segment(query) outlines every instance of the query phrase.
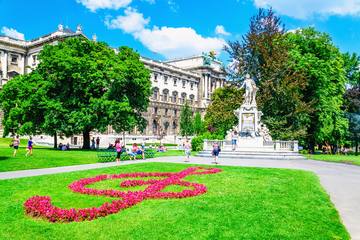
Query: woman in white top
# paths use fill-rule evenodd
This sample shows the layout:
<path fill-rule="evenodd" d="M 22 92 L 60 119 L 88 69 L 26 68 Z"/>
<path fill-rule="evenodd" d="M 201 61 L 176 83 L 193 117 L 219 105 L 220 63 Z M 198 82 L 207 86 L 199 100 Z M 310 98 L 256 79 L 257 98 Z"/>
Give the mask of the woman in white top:
<path fill-rule="evenodd" d="M 189 140 L 186 140 L 186 141 L 184 145 L 184 149 L 186 157 L 185 162 L 189 162 L 189 158 L 191 154 L 191 143 L 190 145 Z"/>

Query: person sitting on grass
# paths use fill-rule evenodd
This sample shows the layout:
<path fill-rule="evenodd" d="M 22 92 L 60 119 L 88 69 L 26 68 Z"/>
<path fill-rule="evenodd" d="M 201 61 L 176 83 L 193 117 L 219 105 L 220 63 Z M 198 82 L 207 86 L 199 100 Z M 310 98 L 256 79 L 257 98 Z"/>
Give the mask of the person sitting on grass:
<path fill-rule="evenodd" d="M 160 145 L 157 150 L 159 152 L 166 152 L 166 147 L 165 149 L 164 145 Z"/>

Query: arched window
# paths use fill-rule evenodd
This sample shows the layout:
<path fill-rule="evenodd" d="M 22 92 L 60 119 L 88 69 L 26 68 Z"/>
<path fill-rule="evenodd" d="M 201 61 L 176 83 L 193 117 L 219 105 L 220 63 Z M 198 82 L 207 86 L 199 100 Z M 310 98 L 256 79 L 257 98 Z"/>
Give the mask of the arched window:
<path fill-rule="evenodd" d="M 192 94 L 189 95 L 190 103 L 193 104 L 194 102 L 195 96 Z"/>
<path fill-rule="evenodd" d="M 184 92 L 182 93 L 181 94 L 181 102 L 183 105 L 186 101 L 187 94 Z"/>
<path fill-rule="evenodd" d="M 159 88 L 155 87 L 153 89 L 153 100 L 158 100 L 159 92 Z"/>
<path fill-rule="evenodd" d="M 154 118 L 152 125 L 153 130 L 153 134 L 156 134 L 157 133 L 158 125 L 156 120 Z"/>
<path fill-rule="evenodd" d="M 168 100 L 169 89 L 168 91 L 168 89 L 164 89 L 163 92 L 163 99 L 161 99 L 165 102 L 169 101 Z"/>
<path fill-rule="evenodd" d="M 177 124 L 176 121 L 173 121 L 172 126 L 173 129 L 176 129 L 177 128 Z"/>
<path fill-rule="evenodd" d="M 167 132 L 170 124 L 168 123 L 170 122 L 165 122 L 164 125 L 165 132 Z"/>
<path fill-rule="evenodd" d="M 173 103 L 177 103 L 178 92 L 177 91 L 173 91 L 172 94 L 172 101 Z"/>

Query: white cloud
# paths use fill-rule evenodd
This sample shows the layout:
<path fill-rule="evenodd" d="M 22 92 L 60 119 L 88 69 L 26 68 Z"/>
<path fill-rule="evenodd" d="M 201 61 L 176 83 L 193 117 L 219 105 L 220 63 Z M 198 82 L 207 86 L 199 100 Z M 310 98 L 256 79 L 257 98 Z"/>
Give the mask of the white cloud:
<path fill-rule="evenodd" d="M 178 11 L 179 7 L 177 3 L 176 4 L 175 0 L 168 0 L 167 2 L 169 6 L 170 10 L 176 13 Z"/>
<path fill-rule="evenodd" d="M 231 35 L 230 33 L 226 31 L 223 25 L 217 25 L 215 29 L 215 33 L 219 35 L 222 35 L 227 36 Z"/>
<path fill-rule="evenodd" d="M 343 16 L 345 15 L 360 16 L 360 0 L 281 0 L 254 0 L 255 6 L 265 8 L 270 6 L 280 14 L 300 19 L 305 19 L 316 15 L 323 16 L 336 15 Z"/>
<path fill-rule="evenodd" d="M 123 16 L 118 16 L 117 18 L 110 20 L 108 17 L 105 22 L 106 26 L 111 29 L 120 29 L 127 33 L 133 33 L 142 31 L 147 24 L 149 23 L 150 19 L 150 18 L 145 19 L 142 13 L 138 13 L 135 9 L 131 8 L 127 8 L 125 11 L 125 15 Z"/>
<path fill-rule="evenodd" d="M 115 9 L 115 10 L 126 7 L 133 1 L 131 0 L 76 0 L 77 2 L 82 4 L 83 5 L 87 8 L 94 12 L 98 9 Z"/>
<path fill-rule="evenodd" d="M 12 28 L 9 28 L 4 26 L 3 28 L 2 26 L 1 33 L 4 34 L 6 36 L 17 39 L 21 40 L 25 40 L 24 34 L 19 32 L 16 30 Z"/>
<path fill-rule="evenodd" d="M 153 52 L 159 53 L 167 58 L 174 58 L 189 55 L 193 55 L 212 50 L 220 52 L 226 42 L 221 38 L 213 37 L 204 37 L 199 34 L 193 29 L 189 27 L 179 27 L 177 28 L 164 26 L 160 27 L 146 28 L 146 26 L 150 20 L 149 18 L 145 19 L 142 14 L 131 8 L 125 9 L 125 15 L 116 18 L 105 22 L 108 27 L 114 29 L 120 29 L 127 33 L 131 34 L 150 50 Z M 127 24 L 133 22 L 132 24 Z"/>

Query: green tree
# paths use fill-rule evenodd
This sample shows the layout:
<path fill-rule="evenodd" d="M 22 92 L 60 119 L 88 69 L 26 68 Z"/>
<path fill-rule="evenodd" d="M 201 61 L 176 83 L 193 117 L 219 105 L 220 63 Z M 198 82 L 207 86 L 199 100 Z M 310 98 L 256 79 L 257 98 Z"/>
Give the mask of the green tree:
<path fill-rule="evenodd" d="M 279 17 L 277 17 L 271 9 L 269 10 L 260 9 L 257 15 L 251 18 L 249 32 L 243 37 L 242 41 L 229 42 L 228 46 L 226 49 L 232 59 L 233 64 L 230 70 L 230 75 L 236 83 L 241 83 L 245 74 L 249 73 L 255 80 L 259 89 L 257 96 L 257 100 L 258 106 L 263 113 L 262 121 L 267 124 L 274 139 L 290 140 L 294 139 L 305 138 L 310 109 L 306 105 L 303 99 L 302 90 L 305 88 L 306 80 L 300 71 L 297 70 L 295 63 L 291 61 L 288 53 L 292 46 L 286 41 L 285 29 Z"/>
<path fill-rule="evenodd" d="M 204 120 L 205 127 L 212 134 L 221 136 L 223 139 L 226 135 L 226 132 L 238 123 L 238 120 L 234 112 L 238 108 L 239 108 L 243 100 L 243 95 L 244 91 L 239 89 L 237 86 L 224 86 L 226 87 L 216 89 L 211 98 L 212 102 L 207 109 Z"/>
<path fill-rule="evenodd" d="M 343 53 L 344 67 L 347 80 L 347 83 L 353 86 L 360 86 L 360 56 L 359 56 L 355 53 L 349 54 L 351 53 L 345 53 L 344 55 Z"/>
<path fill-rule="evenodd" d="M 187 101 L 183 106 L 181 110 L 180 117 L 180 131 L 181 135 L 186 137 L 193 134 L 194 133 L 192 115 L 192 111 Z"/>
<path fill-rule="evenodd" d="M 150 73 L 140 60 L 140 56 L 127 47 L 119 48 L 118 54 L 104 43 L 90 41 L 83 38 L 72 38 L 55 45 L 49 45 L 44 47 L 39 56 L 40 61 L 37 70 L 22 78 L 37 79 L 38 88 L 32 93 L 27 94 L 18 93 L 17 102 L 30 99 L 28 109 L 22 107 L 23 111 L 13 111 L 5 116 L 6 125 L 21 125 L 21 129 L 29 128 L 25 132 L 32 133 L 36 130 L 55 133 L 59 132 L 67 136 L 83 133 L 83 148 L 90 148 L 90 132 L 95 130 L 104 131 L 108 125 L 112 125 L 116 131 L 130 130 L 136 126 L 143 129 L 145 121 L 141 116 L 141 112 L 146 111 L 151 91 Z M 17 122 L 13 120 L 13 114 L 18 119 L 23 119 L 26 114 L 32 114 L 32 109 L 41 109 L 43 113 L 39 119 L 39 124 L 30 118 L 25 122 Z M 9 102 L 14 101 L 6 94 L 2 94 L 5 101 Z M 16 82 L 9 81 L 9 89 Z M 20 90 L 29 88 L 21 85 Z M 37 96 L 42 100 L 32 99 Z M 6 102 L 3 106 L 7 107 Z"/>
<path fill-rule="evenodd" d="M 347 112 L 347 116 L 349 121 L 349 140 L 353 142 L 353 144 L 355 147 L 356 151 L 356 155 L 358 155 L 358 149 L 360 138 L 360 85 L 358 86 L 354 86 L 354 87 L 347 90 L 345 96 L 344 95 L 345 101 L 345 108 Z"/>
<path fill-rule="evenodd" d="M 328 34 L 318 32 L 313 28 L 300 29 L 295 33 L 289 33 L 287 36 L 289 41 L 292 45 L 291 51 L 289 52 L 292 59 L 296 64 L 297 69 L 301 71 L 306 76 L 307 82 L 307 86 L 304 92 L 304 99 L 307 104 L 313 111 L 310 116 L 308 131 L 308 138 L 309 148 L 313 151 L 316 144 L 329 143 L 335 150 L 335 146 L 342 143 L 347 135 L 348 123 L 343 110 L 341 108 L 343 104 L 343 96 L 345 92 L 345 86 L 346 80 L 343 57 L 338 48 L 334 46 L 333 42 Z"/>
<path fill-rule="evenodd" d="M 195 115 L 193 122 L 193 126 L 194 134 L 198 135 L 204 132 L 204 126 L 201 116 L 199 112 L 198 111 Z"/>

